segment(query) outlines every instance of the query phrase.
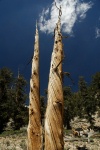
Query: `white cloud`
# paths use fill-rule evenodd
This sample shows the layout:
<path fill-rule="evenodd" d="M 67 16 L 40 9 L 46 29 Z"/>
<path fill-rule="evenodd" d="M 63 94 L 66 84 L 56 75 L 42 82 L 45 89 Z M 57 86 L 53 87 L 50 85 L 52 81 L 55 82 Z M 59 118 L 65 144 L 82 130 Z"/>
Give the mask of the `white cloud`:
<path fill-rule="evenodd" d="M 95 32 L 95 38 L 100 38 L 100 28 L 96 27 Z"/>
<path fill-rule="evenodd" d="M 59 8 L 60 4 L 62 8 L 62 16 L 61 18 L 62 28 L 63 26 L 62 31 L 68 33 L 68 34 L 72 34 L 73 32 L 73 27 L 76 21 L 79 20 L 83 20 L 86 16 L 87 11 L 92 7 L 93 3 L 91 2 L 89 2 L 85 3 L 79 0 L 56 0 L 56 3 Z M 50 8 L 44 9 L 43 10 L 41 14 L 40 15 L 39 22 L 40 30 L 43 32 L 52 33 L 54 31 L 55 25 L 58 19 L 58 10 L 55 5 L 55 2 L 53 2 Z"/>

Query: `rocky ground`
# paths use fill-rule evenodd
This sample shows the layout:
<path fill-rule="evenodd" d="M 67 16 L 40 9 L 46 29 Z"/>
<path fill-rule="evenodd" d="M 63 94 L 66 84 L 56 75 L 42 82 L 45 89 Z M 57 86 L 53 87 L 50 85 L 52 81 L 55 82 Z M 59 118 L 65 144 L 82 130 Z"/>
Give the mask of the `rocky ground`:
<path fill-rule="evenodd" d="M 76 137 L 74 136 L 71 130 L 69 131 L 70 130 L 65 130 L 64 139 L 64 150 L 100 150 L 100 131 L 97 131 L 91 130 L 91 133 L 89 137 L 82 137 L 84 136 Z M 26 128 L 25 128 L 15 132 L 9 131 L 7 131 L 0 135 L 0 150 L 27 150 L 27 135 Z M 71 123 L 72 128 L 79 128 L 83 125 L 88 127 L 89 125 L 88 123 L 85 119 L 81 120 L 77 119 L 79 118 L 75 118 Z M 100 127 L 100 117 L 97 117 L 95 124 L 96 126 Z"/>
<path fill-rule="evenodd" d="M 64 138 L 65 144 L 65 150 L 100 150 L 100 117 L 97 113 L 94 117 L 95 119 L 95 126 L 99 128 L 99 130 L 95 130 L 91 129 L 90 131 L 86 131 L 88 136 L 87 137 L 85 136 L 75 137 L 72 132 L 67 133 L 69 132 L 67 132 Z M 71 125 L 71 127 L 76 129 L 77 128 L 85 127 L 87 128 L 91 125 L 86 121 L 88 120 L 84 119 L 74 118 L 74 120 L 72 120 Z"/>
<path fill-rule="evenodd" d="M 86 147 L 89 150 L 100 150 L 100 133 L 96 134 L 94 134 L 96 135 L 90 138 L 90 142 L 88 142 L 88 138 L 80 137 L 73 137 L 73 135 L 72 134 L 68 134 L 64 136 L 64 150 L 86 150 Z M 27 150 L 27 136 L 25 132 L 25 130 L 23 133 L 19 133 L 11 135 L 2 135 L 2 137 L 0 137 L 0 150 Z"/>
<path fill-rule="evenodd" d="M 79 138 L 75 137 L 75 138 L 71 136 L 65 136 L 65 150 L 100 150 L 100 134 L 98 134 L 93 137 L 91 137 L 89 142 L 88 143 L 88 138 L 85 138 L 81 137 Z"/>
<path fill-rule="evenodd" d="M 0 135 L 0 150 L 27 150 L 27 138 L 26 131 L 21 132 L 23 131 L 19 132 L 20 133 L 13 133 L 13 134 L 10 132 L 5 133 L 7 132 L 5 132 L 3 135 Z M 7 135 L 4 134 L 6 133 Z"/>
<path fill-rule="evenodd" d="M 21 139 L 16 136 L 15 138 L 9 137 L 0 138 L 0 150 L 27 150 L 26 142 L 26 138 L 25 137 L 21 137 Z"/>

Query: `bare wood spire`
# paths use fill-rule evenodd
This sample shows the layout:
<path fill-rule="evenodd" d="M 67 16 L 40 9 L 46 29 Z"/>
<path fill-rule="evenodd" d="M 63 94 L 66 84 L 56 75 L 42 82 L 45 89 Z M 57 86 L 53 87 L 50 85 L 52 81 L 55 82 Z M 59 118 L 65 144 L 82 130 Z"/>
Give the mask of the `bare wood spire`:
<path fill-rule="evenodd" d="M 18 80 L 20 75 L 19 67 L 18 70 Z"/>
<path fill-rule="evenodd" d="M 38 32 L 37 23 L 36 24 L 36 29 L 35 40 L 34 49 L 34 53 L 32 61 L 32 69 L 30 83 L 30 92 L 29 96 L 30 100 L 29 109 L 29 122 L 27 132 L 28 130 L 28 150 L 41 150 L 42 147 L 41 142 L 41 123 L 40 106 L 40 95 L 39 78 L 39 36 Z"/>
<path fill-rule="evenodd" d="M 38 30 L 37 19 L 36 21 L 36 30 Z"/>
<path fill-rule="evenodd" d="M 61 14 L 61 6 L 60 8 L 56 7 L 59 9 L 59 13 L 58 22 L 57 22 L 55 30 L 54 29 L 55 35 L 54 46 L 52 54 L 50 70 L 49 78 L 48 91 L 48 101 L 46 113 L 45 124 L 45 150 L 63 150 L 64 146 L 63 137 L 63 97 L 62 80 L 62 69 L 63 51 L 62 39 L 61 28 L 61 18 L 60 20 Z"/>

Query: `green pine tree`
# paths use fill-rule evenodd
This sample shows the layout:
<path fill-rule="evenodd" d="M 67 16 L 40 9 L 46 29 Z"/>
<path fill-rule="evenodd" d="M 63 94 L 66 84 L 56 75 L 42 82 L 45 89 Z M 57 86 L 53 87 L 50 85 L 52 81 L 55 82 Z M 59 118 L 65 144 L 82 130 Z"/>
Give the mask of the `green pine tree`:
<path fill-rule="evenodd" d="M 8 122 L 10 113 L 11 111 L 11 98 L 10 96 L 11 88 L 13 81 L 13 74 L 11 70 L 7 68 L 2 68 L 0 71 L 0 132 L 2 132 L 4 128 L 5 127 L 7 122 Z"/>
<path fill-rule="evenodd" d="M 18 129 L 24 125 L 28 123 L 28 109 L 29 108 L 25 107 L 25 103 L 27 98 L 26 92 L 25 90 L 27 82 L 26 81 L 22 75 L 17 75 L 19 76 L 15 79 L 14 92 L 14 105 L 13 110 L 12 117 L 14 121 L 15 129 Z"/>

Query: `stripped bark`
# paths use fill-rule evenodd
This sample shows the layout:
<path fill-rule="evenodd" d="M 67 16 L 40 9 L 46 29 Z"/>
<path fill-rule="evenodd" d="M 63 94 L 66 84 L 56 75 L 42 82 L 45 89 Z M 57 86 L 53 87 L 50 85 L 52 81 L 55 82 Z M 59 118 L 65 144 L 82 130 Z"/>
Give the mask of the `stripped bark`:
<path fill-rule="evenodd" d="M 55 32 L 54 35 L 55 35 L 54 46 L 52 54 L 51 63 L 49 78 L 48 91 L 48 101 L 46 113 L 45 124 L 45 150 L 62 150 L 64 149 L 63 134 L 63 97 L 62 80 L 62 69 L 63 51 L 62 38 L 61 29 L 61 25 L 60 16 L 59 14 L 58 24 L 57 22 L 56 27 L 54 31 Z M 60 12 L 61 10 L 61 6 L 59 10 Z"/>
<path fill-rule="evenodd" d="M 30 97 L 29 112 L 29 122 L 27 131 L 28 133 L 28 150 L 41 150 L 42 146 L 41 141 L 41 123 L 40 106 L 40 95 L 39 78 L 39 38 L 37 26 L 36 24 L 36 33 L 35 38 L 34 51 L 34 55 L 32 61 L 32 70 L 30 82 L 30 94 L 29 99 Z"/>

